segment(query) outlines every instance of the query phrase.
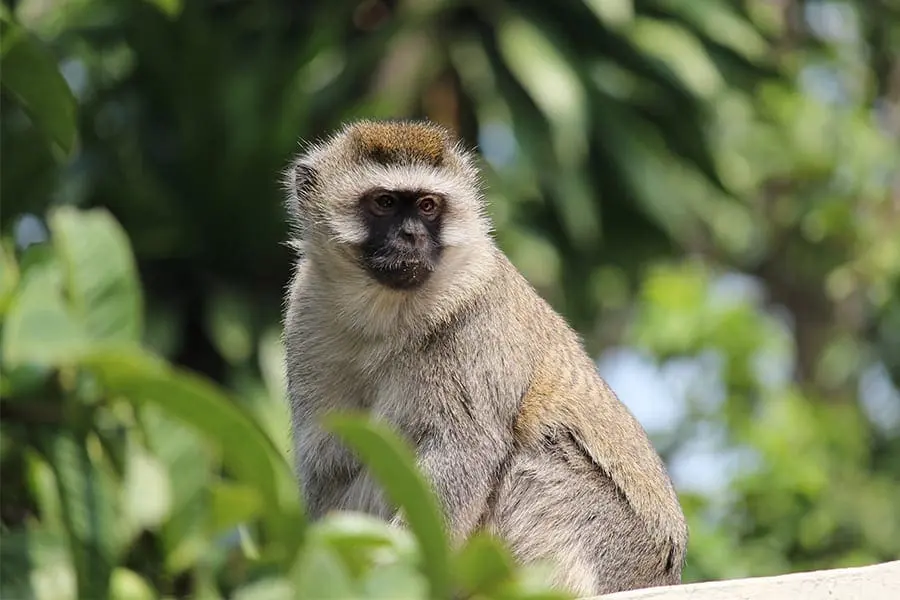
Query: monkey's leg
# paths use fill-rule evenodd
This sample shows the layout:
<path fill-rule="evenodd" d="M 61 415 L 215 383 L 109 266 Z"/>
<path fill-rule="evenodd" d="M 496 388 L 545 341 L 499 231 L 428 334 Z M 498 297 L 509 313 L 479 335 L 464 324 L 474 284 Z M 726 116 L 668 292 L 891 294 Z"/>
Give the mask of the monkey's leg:
<path fill-rule="evenodd" d="M 506 541 L 518 562 L 525 564 L 543 559 L 554 565 L 553 583 L 579 596 L 597 595 L 638 588 L 679 583 L 680 575 L 666 569 L 665 550 L 656 545 L 621 493 L 609 478 L 587 460 L 582 460 L 572 448 L 524 450 L 511 459 L 486 523 L 489 531 Z"/>

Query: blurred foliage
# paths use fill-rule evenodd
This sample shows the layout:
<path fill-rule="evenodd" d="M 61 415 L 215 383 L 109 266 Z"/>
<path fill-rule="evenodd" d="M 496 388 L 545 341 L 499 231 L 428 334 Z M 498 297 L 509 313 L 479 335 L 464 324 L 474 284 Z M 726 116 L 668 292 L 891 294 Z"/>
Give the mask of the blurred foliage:
<path fill-rule="evenodd" d="M 401 507 L 411 530 L 402 532 L 366 515 L 337 513 L 306 528 L 296 485 L 286 458 L 251 414 L 205 378 L 168 364 L 141 345 L 141 297 L 133 258 L 125 233 L 105 209 L 83 210 L 64 205 L 49 212 L 50 245 L 33 245 L 16 261 L 4 251 L 5 273 L 12 273 L 5 294 L 2 346 L 4 410 L 3 560 L 0 593 L 5 598 L 155 598 L 159 597 L 234 598 L 448 598 L 452 597 L 560 599 L 531 574 L 517 573 L 504 549 L 488 537 L 474 538 L 456 553 L 449 550 L 436 500 L 416 468 L 413 453 L 392 433 L 359 417 L 336 417 L 329 425 L 368 463 L 391 498 Z"/>
<path fill-rule="evenodd" d="M 597 356 L 624 350 L 641 357 L 664 381 L 663 393 L 642 403 L 677 417 L 652 436 L 672 467 L 693 532 L 685 580 L 707 580 L 900 559 L 900 197 L 900 6 L 893 0 L 576 0 L 570 2 L 443 0 L 316 2 L 228 0 L 6 0 L 0 15 L 0 133 L 2 393 L 2 591 L 5 597 L 288 597 L 295 588 L 312 597 L 435 597 L 455 588 L 480 597 L 538 597 L 539 571 L 517 573 L 494 542 L 479 537 L 458 553 L 447 550 L 429 515 L 427 494 L 414 471 L 376 466 L 407 451 L 391 434 L 352 420 L 333 424 L 419 517 L 409 533 L 397 533 L 358 515 L 341 515 L 306 528 L 290 474 L 288 421 L 282 388 L 279 310 L 291 266 L 277 178 L 298 144 L 355 117 L 426 116 L 455 129 L 482 154 L 498 242 L 535 286 L 580 330 Z M 713 485 L 692 485 L 684 466 L 699 450 L 715 457 Z"/>

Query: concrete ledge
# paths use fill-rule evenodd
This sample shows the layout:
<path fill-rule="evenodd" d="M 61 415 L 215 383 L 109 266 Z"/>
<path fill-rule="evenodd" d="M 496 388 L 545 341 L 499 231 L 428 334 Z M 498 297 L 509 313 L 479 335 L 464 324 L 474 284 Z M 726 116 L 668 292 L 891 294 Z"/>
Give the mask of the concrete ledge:
<path fill-rule="evenodd" d="M 797 573 L 778 576 L 728 580 L 635 590 L 601 596 L 603 600 L 900 600 L 900 560 L 863 567 Z"/>

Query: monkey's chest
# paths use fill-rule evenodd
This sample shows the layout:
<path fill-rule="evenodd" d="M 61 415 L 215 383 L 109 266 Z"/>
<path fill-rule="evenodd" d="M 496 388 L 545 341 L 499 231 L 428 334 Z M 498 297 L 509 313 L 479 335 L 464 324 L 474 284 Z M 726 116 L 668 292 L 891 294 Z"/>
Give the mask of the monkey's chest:
<path fill-rule="evenodd" d="M 357 510 L 387 518 L 389 511 L 380 486 L 352 451 L 344 445 L 341 439 L 329 433 L 321 427 L 320 416 L 344 409 L 353 409 L 385 424 L 413 445 L 423 427 L 415 412 L 418 394 L 411 392 L 411 383 L 402 376 L 389 377 L 390 370 L 386 370 L 385 376 L 372 378 L 364 385 L 359 384 L 351 387 L 358 393 L 350 401 L 342 394 L 350 388 L 345 380 L 341 385 L 320 386 L 318 392 L 321 397 L 330 399 L 319 404 L 327 410 L 316 411 L 298 430 L 298 449 L 301 456 L 301 478 L 320 482 L 315 486 L 307 486 L 310 502 L 324 511 L 334 509 Z"/>
<path fill-rule="evenodd" d="M 301 446 L 308 452 L 320 455 L 319 465 L 327 469 L 342 470 L 355 465 L 355 460 L 339 439 L 330 435 L 321 428 L 321 419 L 329 414 L 349 411 L 366 414 L 372 419 L 384 423 L 401 436 L 416 439 L 417 430 L 422 427 L 422 420 L 431 410 L 420 383 L 400 369 L 385 367 L 378 373 L 358 373 L 349 368 L 336 365 L 332 368 L 320 370 L 318 377 L 310 380 L 308 405 L 302 409 L 298 422 Z"/>

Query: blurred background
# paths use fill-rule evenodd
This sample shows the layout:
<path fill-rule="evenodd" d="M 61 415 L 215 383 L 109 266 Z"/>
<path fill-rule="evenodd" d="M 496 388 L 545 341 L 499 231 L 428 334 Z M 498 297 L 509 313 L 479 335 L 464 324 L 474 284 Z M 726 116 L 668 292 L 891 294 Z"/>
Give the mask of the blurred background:
<path fill-rule="evenodd" d="M 56 206 L 103 207 L 123 226 L 133 250 L 143 291 L 142 343 L 177 366 L 213 380 L 255 416 L 283 452 L 289 445 L 281 376 L 280 315 L 291 262 L 278 179 L 300 141 L 326 134 L 350 118 L 426 117 L 453 128 L 482 155 L 497 240 L 523 274 L 582 333 L 599 369 L 648 430 L 669 465 L 693 532 L 684 580 L 697 581 L 866 564 L 900 558 L 900 4 L 895 0 L 350 0 L 4 0 L 2 128 L 2 231 L 8 252 L 20 255 L 48 240 L 47 216 Z M 2 521 L 5 533 L 37 520 L 34 456 L 27 454 L 38 427 L 53 421 L 55 405 L 25 409 L 9 376 L 3 390 Z M 169 428 L 142 465 L 176 492 L 202 484 L 206 458 L 172 449 L 190 434 Z M 36 83 L 34 66 L 48 65 L 62 76 Z M 172 564 L 191 564 L 185 549 Z"/>

